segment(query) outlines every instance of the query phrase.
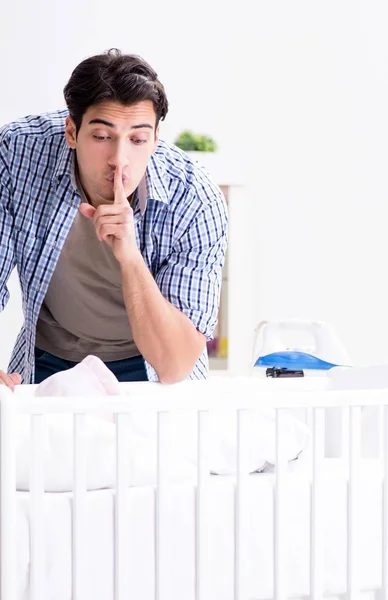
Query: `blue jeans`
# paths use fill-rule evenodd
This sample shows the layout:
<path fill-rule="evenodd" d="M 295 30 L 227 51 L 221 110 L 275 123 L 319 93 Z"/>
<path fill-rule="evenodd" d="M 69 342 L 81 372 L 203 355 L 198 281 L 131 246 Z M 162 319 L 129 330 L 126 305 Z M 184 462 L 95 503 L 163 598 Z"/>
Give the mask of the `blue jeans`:
<path fill-rule="evenodd" d="M 105 364 L 112 372 L 120 382 L 139 381 L 146 381 L 148 380 L 143 357 L 140 355 L 132 358 L 106 362 Z M 42 350 L 35 348 L 35 384 L 40 383 L 47 378 L 55 373 L 69 369 L 75 366 L 77 362 L 70 361 L 62 359 Z"/>

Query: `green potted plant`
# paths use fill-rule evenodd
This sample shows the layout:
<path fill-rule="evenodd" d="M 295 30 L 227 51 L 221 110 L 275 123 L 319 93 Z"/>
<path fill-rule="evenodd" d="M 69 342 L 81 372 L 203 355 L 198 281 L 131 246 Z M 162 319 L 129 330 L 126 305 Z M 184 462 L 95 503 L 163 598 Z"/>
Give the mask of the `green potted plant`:
<path fill-rule="evenodd" d="M 201 165 L 212 175 L 217 179 L 219 168 L 219 160 L 218 147 L 214 139 L 207 135 L 201 134 L 195 134 L 189 130 L 183 130 L 173 143 L 178 147 L 187 153 L 193 161 Z"/>
<path fill-rule="evenodd" d="M 244 155 L 230 156 L 220 149 L 213 138 L 204 134 L 197 134 L 188 129 L 181 132 L 175 139 L 174 144 L 188 155 L 193 162 L 203 166 L 217 184 L 222 186 L 235 185 L 240 185 L 245 179 Z"/>
<path fill-rule="evenodd" d="M 181 132 L 175 141 L 175 145 L 186 152 L 217 152 L 217 145 L 215 141 L 210 137 L 206 135 L 200 134 L 200 135 L 192 133 L 190 130 L 186 130 Z"/>

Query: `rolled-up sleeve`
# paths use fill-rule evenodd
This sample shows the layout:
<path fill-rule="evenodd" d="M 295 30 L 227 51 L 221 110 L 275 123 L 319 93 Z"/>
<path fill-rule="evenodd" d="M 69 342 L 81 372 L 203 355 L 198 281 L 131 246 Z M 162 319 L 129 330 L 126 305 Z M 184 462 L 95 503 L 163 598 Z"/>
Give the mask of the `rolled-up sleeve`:
<path fill-rule="evenodd" d="M 222 279 L 222 269 L 224 264 L 227 245 L 227 230 L 228 220 L 225 200 L 221 194 L 211 202 L 203 207 L 182 236 L 174 245 L 173 251 L 157 273 L 155 279 L 163 296 L 190 319 L 198 330 L 206 336 L 207 340 L 211 340 L 217 323 Z"/>
<path fill-rule="evenodd" d="M 12 233 L 13 227 L 13 219 L 10 211 L 11 197 L 12 199 L 11 188 L 11 184 L 7 161 L 7 155 L 8 151 L 5 127 L 0 130 L 0 313 L 5 307 L 9 298 L 9 293 L 6 285 L 10 275 L 15 265 L 15 259 Z"/>

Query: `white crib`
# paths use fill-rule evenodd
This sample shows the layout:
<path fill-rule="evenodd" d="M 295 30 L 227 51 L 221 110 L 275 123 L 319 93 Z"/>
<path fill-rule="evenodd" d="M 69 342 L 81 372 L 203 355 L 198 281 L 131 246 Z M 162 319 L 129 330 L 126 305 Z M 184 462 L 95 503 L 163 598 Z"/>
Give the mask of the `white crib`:
<path fill-rule="evenodd" d="M 19 386 L 15 395 L 0 385 L 0 560 L 1 600 L 32 599 L 122 600 L 132 598 L 139 600 L 259 600 L 346 595 L 350 598 L 388 598 L 388 390 L 325 392 L 278 389 L 274 392 L 267 382 L 249 380 L 239 398 L 224 390 L 209 397 L 202 382 L 167 387 L 156 384 L 123 384 L 126 398 L 33 398 L 33 386 Z M 276 408 L 277 432 L 285 409 L 303 410 L 312 432 L 311 452 L 302 457 L 303 468 L 285 463 L 279 434 L 276 440 L 276 473 L 247 474 L 244 431 L 252 411 L 264 406 Z M 72 493 L 44 493 L 41 439 L 45 414 L 62 413 L 74 415 L 74 485 Z M 86 414 L 116 413 L 116 489 L 86 491 L 84 424 Z M 157 479 L 156 486 L 128 487 L 126 418 L 137 411 L 157 415 Z M 184 409 L 196 413 L 198 452 L 197 482 L 185 485 L 171 485 L 168 477 L 169 415 Z M 213 407 L 237 411 L 237 465 L 235 478 L 209 475 L 207 416 Z M 32 443 L 30 492 L 16 491 L 14 425 L 18 413 L 30 414 Z M 364 460 L 360 454 L 362 409 L 373 406 L 380 410 L 380 458 Z M 325 408 L 341 409 L 343 453 L 339 460 L 325 457 Z"/>

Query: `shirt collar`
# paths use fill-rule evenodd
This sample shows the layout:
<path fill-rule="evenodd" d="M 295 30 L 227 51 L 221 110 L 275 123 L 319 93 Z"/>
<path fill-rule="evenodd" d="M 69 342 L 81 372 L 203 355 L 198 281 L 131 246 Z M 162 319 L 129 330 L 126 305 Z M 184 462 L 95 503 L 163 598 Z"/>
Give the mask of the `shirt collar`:
<path fill-rule="evenodd" d="M 146 170 L 146 180 L 147 200 L 152 200 L 159 201 L 165 204 L 169 204 L 169 200 L 168 187 L 166 181 L 166 170 L 165 163 L 157 153 L 154 153 L 151 157 Z"/>
<path fill-rule="evenodd" d="M 53 179 L 54 183 L 59 181 L 67 174 L 71 176 L 73 167 L 73 156 L 74 152 L 68 145 L 64 136 L 63 139 L 57 162 L 54 170 Z"/>

